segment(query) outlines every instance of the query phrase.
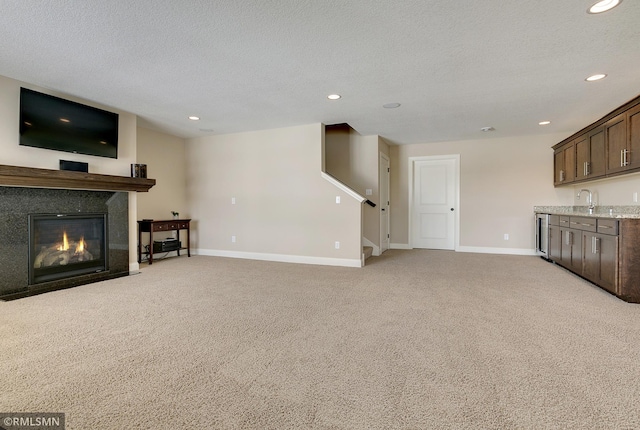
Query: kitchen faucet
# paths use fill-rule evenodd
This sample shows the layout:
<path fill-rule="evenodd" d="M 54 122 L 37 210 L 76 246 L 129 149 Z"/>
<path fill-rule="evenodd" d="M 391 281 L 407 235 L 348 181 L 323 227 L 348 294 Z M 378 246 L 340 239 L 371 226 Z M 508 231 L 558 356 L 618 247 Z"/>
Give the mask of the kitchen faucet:
<path fill-rule="evenodd" d="M 587 202 L 588 206 L 589 214 L 593 214 L 593 212 L 595 208 L 595 204 L 593 203 L 592 192 L 588 189 L 581 189 L 577 194 L 577 198 L 579 199 L 582 192 L 584 191 L 588 193 Z"/>

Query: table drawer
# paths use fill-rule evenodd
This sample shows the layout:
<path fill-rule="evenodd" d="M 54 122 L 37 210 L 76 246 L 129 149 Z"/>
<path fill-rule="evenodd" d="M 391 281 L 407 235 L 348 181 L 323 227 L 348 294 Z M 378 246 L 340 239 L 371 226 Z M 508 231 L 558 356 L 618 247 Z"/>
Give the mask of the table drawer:
<path fill-rule="evenodd" d="M 168 223 L 154 223 L 152 224 L 152 228 L 154 232 L 159 231 L 167 231 L 173 229 L 173 223 L 172 223 L 166 222 Z"/>
<path fill-rule="evenodd" d="M 188 229 L 189 225 L 189 222 L 184 222 L 176 221 L 174 222 L 162 222 L 164 223 L 153 222 L 152 227 L 154 232 L 161 231 L 175 230 L 182 229 Z"/>

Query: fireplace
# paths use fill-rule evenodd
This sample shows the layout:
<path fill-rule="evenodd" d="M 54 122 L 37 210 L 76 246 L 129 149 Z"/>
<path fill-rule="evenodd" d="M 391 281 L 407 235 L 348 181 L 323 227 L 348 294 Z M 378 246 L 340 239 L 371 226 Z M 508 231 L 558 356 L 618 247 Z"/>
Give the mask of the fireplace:
<path fill-rule="evenodd" d="M 128 192 L 60 189 L 48 189 L 21 187 L 0 187 L 0 251 L 0 300 L 11 300 L 51 291 L 93 283 L 128 275 L 130 262 L 129 247 L 129 217 Z"/>
<path fill-rule="evenodd" d="M 97 273 L 108 270 L 107 233 L 107 214 L 29 214 L 29 284 L 32 285 L 92 273 Z"/>

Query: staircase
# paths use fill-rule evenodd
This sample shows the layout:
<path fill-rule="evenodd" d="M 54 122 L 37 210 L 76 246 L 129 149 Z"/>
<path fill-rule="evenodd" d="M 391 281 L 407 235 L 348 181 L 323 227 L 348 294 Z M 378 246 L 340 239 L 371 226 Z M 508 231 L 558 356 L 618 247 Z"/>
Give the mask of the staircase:
<path fill-rule="evenodd" d="M 363 246 L 363 260 L 366 261 L 366 259 L 367 259 L 372 256 L 373 251 L 373 247 L 369 246 Z"/>

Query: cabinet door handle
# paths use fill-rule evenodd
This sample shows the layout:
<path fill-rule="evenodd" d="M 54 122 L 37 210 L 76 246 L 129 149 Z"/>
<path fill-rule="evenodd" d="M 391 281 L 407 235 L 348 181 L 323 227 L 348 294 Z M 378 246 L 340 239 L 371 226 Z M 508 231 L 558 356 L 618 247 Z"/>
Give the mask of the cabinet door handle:
<path fill-rule="evenodd" d="M 592 238 L 592 253 L 594 254 L 598 254 L 599 252 L 599 247 L 598 249 L 599 242 L 599 238 L 598 238 L 594 236 Z"/>
<path fill-rule="evenodd" d="M 627 155 L 628 151 L 627 149 L 623 149 L 623 166 L 627 166 L 628 164 Z"/>
<path fill-rule="evenodd" d="M 573 245 L 572 244 L 572 232 L 568 231 L 566 231 L 565 238 L 565 244 L 569 246 Z"/>
<path fill-rule="evenodd" d="M 560 170 L 560 175 L 559 182 L 563 182 L 564 180 L 564 170 Z"/>
<path fill-rule="evenodd" d="M 585 162 L 585 176 L 586 176 L 590 175 L 590 162 L 586 161 L 588 162 Z"/>

